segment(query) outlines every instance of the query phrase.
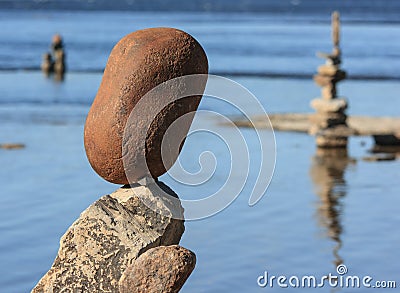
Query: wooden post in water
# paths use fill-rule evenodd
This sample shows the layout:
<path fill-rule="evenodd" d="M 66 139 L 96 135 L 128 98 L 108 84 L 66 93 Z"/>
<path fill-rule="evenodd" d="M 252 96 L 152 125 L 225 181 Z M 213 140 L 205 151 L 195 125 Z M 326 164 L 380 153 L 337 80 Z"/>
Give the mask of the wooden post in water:
<path fill-rule="evenodd" d="M 315 109 L 317 113 L 311 116 L 311 120 L 312 126 L 309 131 L 311 135 L 316 135 L 316 143 L 318 147 L 325 148 L 346 148 L 348 138 L 353 132 L 346 124 L 347 115 L 344 113 L 348 105 L 346 99 L 342 97 L 338 97 L 337 88 L 337 83 L 346 78 L 346 72 L 340 69 L 341 60 L 340 39 L 340 21 L 339 14 L 336 10 L 332 15 L 332 35 L 333 49 L 331 54 L 327 53 L 317 53 L 319 57 L 326 59 L 325 64 L 318 67 L 318 73 L 313 77 L 316 84 L 321 87 L 321 97 L 312 100 L 311 107 Z"/>

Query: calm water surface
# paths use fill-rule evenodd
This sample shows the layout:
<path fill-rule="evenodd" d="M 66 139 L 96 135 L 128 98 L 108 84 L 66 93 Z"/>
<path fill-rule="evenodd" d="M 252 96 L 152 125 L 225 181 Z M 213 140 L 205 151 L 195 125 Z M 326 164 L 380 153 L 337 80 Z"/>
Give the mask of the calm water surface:
<path fill-rule="evenodd" d="M 315 151 L 313 138 L 306 135 L 276 132 L 277 163 L 274 177 L 265 197 L 254 208 L 247 205 L 251 185 L 247 186 L 232 205 L 222 212 L 210 218 L 186 223 L 186 229 L 181 244 L 196 252 L 199 264 L 182 292 L 217 292 L 221 291 L 256 292 L 264 290 L 257 286 L 256 278 L 266 270 L 273 274 L 301 275 L 314 273 L 318 276 L 335 271 L 335 265 L 343 261 L 354 274 L 368 274 L 377 279 L 397 280 L 399 269 L 397 244 L 400 240 L 398 230 L 400 219 L 397 209 L 399 202 L 399 161 L 374 163 L 361 161 L 372 143 L 369 138 L 352 138 L 349 149 L 350 159 L 330 159 L 329 154 L 319 154 Z M 24 95 L 27 101 L 3 103 L 1 107 L 1 141 L 21 142 L 26 144 L 26 148 L 18 151 L 0 151 L 2 194 L 0 198 L 1 264 L 0 282 L 5 292 L 27 292 L 50 267 L 57 251 L 59 239 L 68 227 L 88 205 L 104 194 L 111 192 L 119 187 L 105 182 L 92 171 L 85 157 L 82 138 L 83 124 L 89 105 L 84 99 L 90 100 L 101 78 L 101 74 L 70 74 L 62 84 L 51 82 L 43 78 L 40 73 L 3 74 L 2 81 L 19 79 L 28 91 L 17 91 L 18 86 L 4 83 L 1 88 L 10 88 L 10 98 L 18 101 L 18 95 Z M 236 78 L 258 95 L 263 105 L 275 112 L 308 110 L 307 90 L 314 91 L 312 81 Z M 182 164 L 188 168 L 198 169 L 197 158 L 202 151 L 211 150 L 218 158 L 219 175 L 223 176 L 230 167 L 225 145 L 221 141 L 208 138 L 204 135 L 190 136 L 181 155 Z M 179 184 L 166 175 L 161 178 L 183 198 L 196 198 L 220 186 L 218 179 L 193 188 Z M 214 109 L 228 116 L 235 109 L 223 108 L 212 100 L 206 99 L 201 104 L 202 109 Z M 257 157 L 257 146 L 252 130 L 243 129 L 252 157 Z M 396 84 L 378 82 L 370 88 L 387 87 L 387 92 L 393 99 L 397 93 Z M 363 102 L 370 103 L 375 99 L 374 90 L 363 93 Z M 358 81 L 349 81 L 343 91 L 351 92 L 360 86 Z M 359 100 L 354 99 L 351 103 L 359 115 L 364 109 Z M 393 110 L 381 108 L 374 114 L 391 115 Z M 29 89 L 36 87 L 40 89 L 40 95 L 34 94 Z M 286 90 L 273 94 L 276 85 Z M 222 133 L 230 134 L 230 128 L 221 127 Z M 255 173 L 251 171 L 249 181 L 255 181 Z M 233 176 L 241 174 L 242 170 L 232 170 Z M 304 90 L 299 97 L 295 88 Z M 207 117 L 200 117 L 207 124 Z"/>
<path fill-rule="evenodd" d="M 51 266 L 58 249 L 60 237 L 85 208 L 102 195 L 113 192 L 118 186 L 107 183 L 96 175 L 87 162 L 83 147 L 83 123 L 101 80 L 101 73 L 113 44 L 126 33 L 148 26 L 175 26 L 191 32 L 204 46 L 209 57 L 210 67 L 214 72 L 253 74 L 263 73 L 264 77 L 235 76 L 234 80 L 249 88 L 257 97 L 268 112 L 310 112 L 309 101 L 319 95 L 319 90 L 308 77 L 322 61 L 315 57 L 316 50 L 330 50 L 329 29 L 329 16 L 319 15 L 316 22 L 304 17 L 282 19 L 271 15 L 186 14 L 98 12 L 0 11 L 0 119 L 0 142 L 18 142 L 26 144 L 26 149 L 12 151 L 0 150 L 0 179 L 1 185 L 0 208 L 0 292 L 28 292 Z M 275 174 L 265 197 L 254 208 L 247 205 L 252 184 L 246 185 L 239 197 L 225 210 L 210 218 L 186 223 L 186 229 L 181 244 L 197 253 L 197 267 L 181 292 L 247 292 L 278 291 L 280 288 L 259 288 L 256 279 L 267 270 L 270 275 L 311 275 L 318 277 L 335 272 L 337 263 L 345 263 L 351 275 L 370 275 L 376 280 L 396 280 L 399 286 L 400 255 L 398 251 L 400 219 L 399 161 L 383 162 L 365 162 L 361 159 L 372 145 L 371 138 L 351 138 L 348 155 L 333 159 L 331 154 L 316 152 L 313 138 L 303 134 L 276 132 L 277 160 Z M 343 13 L 345 24 L 343 36 L 344 66 L 353 77 L 367 76 L 368 80 L 347 80 L 340 87 L 340 93 L 350 99 L 349 114 L 386 116 L 399 115 L 399 41 L 400 31 L 397 23 L 358 21 Z M 199 168 L 197 158 L 203 151 L 210 150 L 217 156 L 219 169 L 215 176 L 223 179 L 230 165 L 226 147 L 221 141 L 200 134 L 189 137 L 181 155 L 182 164 L 193 171 Z M 46 79 L 37 71 L 42 53 L 47 49 L 49 40 L 54 32 L 61 32 L 66 38 L 69 72 L 63 82 Z M 164 174 L 162 179 L 183 198 L 195 198 L 220 187 L 220 179 L 195 187 L 183 186 Z M 210 99 L 203 99 L 200 108 L 213 110 L 228 116 L 236 114 L 235 110 Z M 258 149 L 253 130 L 243 129 L 252 161 L 257 161 Z M 231 130 L 204 116 L 199 116 L 204 125 L 212 123 L 228 136 Z M 267 76 L 282 73 L 288 78 L 271 78 Z M 255 180 L 255 170 L 250 170 L 249 183 Z M 232 170 L 232 176 L 239 176 L 243 170 Z M 309 292 L 309 289 L 292 289 L 297 292 Z M 322 288 L 320 292 L 331 292 L 330 288 Z M 379 75 L 386 80 L 373 80 Z M 249 113 L 256 112 L 249 104 Z M 104 23 L 104 16 L 112 21 Z"/>

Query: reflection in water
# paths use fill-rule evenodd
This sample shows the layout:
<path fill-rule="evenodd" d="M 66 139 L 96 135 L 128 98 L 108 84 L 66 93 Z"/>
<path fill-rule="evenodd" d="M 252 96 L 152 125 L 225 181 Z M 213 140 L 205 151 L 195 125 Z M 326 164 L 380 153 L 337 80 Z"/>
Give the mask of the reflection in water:
<path fill-rule="evenodd" d="M 327 235 L 329 237 L 335 242 L 335 246 L 333 250 L 334 260 L 335 267 L 336 266 L 343 263 L 343 259 L 339 256 L 339 251 L 342 245 L 341 237 L 343 230 L 341 219 L 343 208 L 342 199 L 346 194 L 346 182 L 344 178 L 344 174 L 347 166 L 355 161 L 349 158 L 346 149 L 317 149 L 315 156 L 313 158 L 310 171 L 310 175 L 315 187 L 315 191 L 320 199 L 317 209 L 317 216 L 319 224 L 326 229 Z"/>
<path fill-rule="evenodd" d="M 371 153 L 376 154 L 384 154 L 391 155 L 391 153 L 394 157 L 399 159 L 400 157 L 400 145 L 385 145 L 387 146 L 379 145 L 375 144 L 371 150 L 370 151 Z"/>
<path fill-rule="evenodd" d="M 54 75 L 54 80 L 57 82 L 63 82 L 64 80 L 64 73 L 62 72 L 56 72 Z"/>

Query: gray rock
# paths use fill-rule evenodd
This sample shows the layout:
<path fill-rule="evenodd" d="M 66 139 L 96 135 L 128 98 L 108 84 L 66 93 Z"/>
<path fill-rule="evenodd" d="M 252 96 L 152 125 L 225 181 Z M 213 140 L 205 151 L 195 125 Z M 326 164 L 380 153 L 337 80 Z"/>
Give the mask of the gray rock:
<path fill-rule="evenodd" d="M 105 195 L 86 209 L 61 238 L 58 254 L 51 268 L 39 282 L 32 292 L 36 293 L 43 292 L 118 292 L 118 282 L 125 269 L 142 253 L 151 248 L 162 245 L 178 244 L 184 231 L 184 225 L 183 221 L 160 215 L 172 215 L 171 209 L 183 211 L 179 201 L 172 201 L 166 197 L 162 199 L 151 197 L 152 192 L 151 188 L 140 186 L 133 188 L 121 188 L 109 195 Z M 148 200 L 153 201 L 161 213 L 157 213 L 145 206 L 139 196 L 146 196 Z M 164 184 L 159 182 L 158 184 L 164 191 L 173 196 L 178 196 Z M 172 205 L 179 203 L 178 207 Z"/>
<path fill-rule="evenodd" d="M 317 113 L 311 115 L 310 118 L 310 122 L 315 125 L 322 129 L 327 128 L 338 125 L 345 124 L 346 124 L 346 122 L 347 116 L 343 113 L 321 113 L 317 112 Z"/>
<path fill-rule="evenodd" d="M 121 278 L 119 284 L 120 293 L 140 293 L 144 292 L 151 293 L 176 293 L 180 290 L 195 267 L 196 257 L 193 252 L 177 245 L 171 246 L 162 246 L 151 249 L 142 254 L 133 264 L 126 269 Z"/>
<path fill-rule="evenodd" d="M 348 105 L 347 101 L 343 98 L 337 98 L 335 99 L 330 100 L 322 99 L 315 99 L 311 101 L 311 107 L 317 111 L 318 112 L 326 113 L 329 112 L 335 113 L 338 112 L 342 112 L 346 109 Z"/>

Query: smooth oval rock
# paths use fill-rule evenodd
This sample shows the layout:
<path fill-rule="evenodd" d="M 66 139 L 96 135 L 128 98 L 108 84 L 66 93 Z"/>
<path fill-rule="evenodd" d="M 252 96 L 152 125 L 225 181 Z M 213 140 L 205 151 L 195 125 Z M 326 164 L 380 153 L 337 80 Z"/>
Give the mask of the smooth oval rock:
<path fill-rule="evenodd" d="M 172 245 L 170 246 L 161 246 L 150 249 L 139 256 L 123 273 L 119 281 L 119 293 L 140 293 L 144 292 L 161 293 L 178 293 L 192 272 L 195 266 L 196 260 L 195 254 L 191 251 L 178 245 Z"/>
<path fill-rule="evenodd" d="M 128 147 L 124 147 L 124 155 L 122 151 L 125 129 L 129 116 L 142 97 L 157 86 L 169 80 L 187 75 L 208 73 L 208 63 L 206 55 L 200 44 L 190 35 L 182 31 L 171 28 L 152 28 L 134 32 L 121 39 L 113 49 L 109 57 L 99 89 L 86 119 L 84 134 L 84 141 L 86 153 L 89 161 L 94 170 L 105 180 L 118 184 L 128 184 L 140 179 L 142 166 L 134 165 L 128 180 L 125 173 L 123 157 L 144 153 L 146 158 L 147 165 L 152 177 L 157 177 L 165 173 L 171 164 L 164 166 L 161 154 L 161 142 L 164 134 L 170 125 L 178 118 L 186 114 L 196 111 L 202 95 L 189 96 L 173 102 L 163 109 L 154 117 L 148 117 L 152 104 L 139 113 L 143 120 L 151 118 L 152 122 L 147 132 L 145 143 L 138 137 L 130 137 Z M 186 134 L 190 127 L 191 119 L 179 129 Z M 198 83 L 203 94 L 207 78 L 201 78 Z M 133 126 L 139 128 L 144 127 L 140 122 Z M 157 99 L 165 99 L 162 93 Z M 176 159 L 169 160 L 172 164 Z M 180 154 L 178 149 L 175 153 Z"/>

